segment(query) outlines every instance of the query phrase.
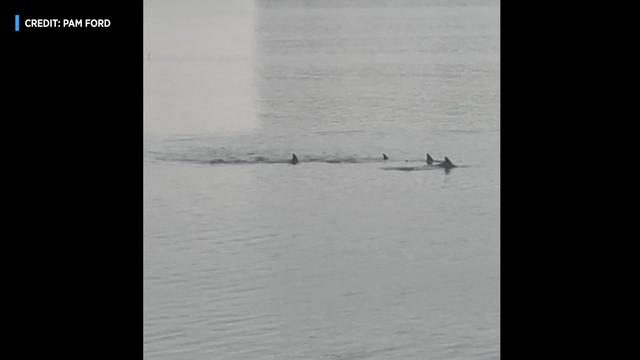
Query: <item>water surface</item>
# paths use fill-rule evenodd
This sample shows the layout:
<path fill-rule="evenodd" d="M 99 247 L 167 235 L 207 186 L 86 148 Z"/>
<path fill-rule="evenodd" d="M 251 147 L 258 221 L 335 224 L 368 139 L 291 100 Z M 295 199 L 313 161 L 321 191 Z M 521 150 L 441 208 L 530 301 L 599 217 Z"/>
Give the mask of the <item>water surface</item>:
<path fill-rule="evenodd" d="M 145 1 L 144 277 L 144 359 L 494 359 L 499 357 L 499 7 L 494 2 L 374 1 L 245 1 L 209 2 L 192 0 L 178 3 Z M 447 157 L 463 167 L 445 171 L 385 171 L 384 167 L 422 167 L 426 152 L 437 158 Z M 294 151 L 302 162 L 294 166 L 286 163 Z M 382 162 L 383 151 L 391 158 Z"/>

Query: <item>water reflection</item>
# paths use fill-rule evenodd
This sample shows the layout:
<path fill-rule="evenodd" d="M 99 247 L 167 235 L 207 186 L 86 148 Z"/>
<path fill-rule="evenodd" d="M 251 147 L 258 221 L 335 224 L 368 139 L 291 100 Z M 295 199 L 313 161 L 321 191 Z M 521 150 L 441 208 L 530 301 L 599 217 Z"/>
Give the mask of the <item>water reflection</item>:
<path fill-rule="evenodd" d="M 145 2 L 144 33 L 144 95 L 144 129 L 146 133 L 177 134 L 218 134 L 255 130 L 259 125 L 254 104 L 255 97 L 254 70 L 254 1 L 248 0 L 210 2 L 193 0 L 186 2 Z"/>

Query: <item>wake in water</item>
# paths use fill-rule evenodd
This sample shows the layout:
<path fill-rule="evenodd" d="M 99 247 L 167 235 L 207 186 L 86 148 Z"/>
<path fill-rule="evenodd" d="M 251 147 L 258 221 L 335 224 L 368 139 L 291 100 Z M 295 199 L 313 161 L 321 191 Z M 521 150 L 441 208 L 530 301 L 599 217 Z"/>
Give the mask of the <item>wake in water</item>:
<path fill-rule="evenodd" d="M 382 167 L 381 169 L 385 170 L 408 171 L 419 171 L 434 170 L 438 170 L 442 171 L 443 170 L 447 173 L 451 172 L 451 168 L 444 168 L 440 166 L 434 165 L 422 165 L 420 166 L 398 166 Z M 465 168 L 470 167 L 465 165 L 460 165 L 455 168 Z"/>
<path fill-rule="evenodd" d="M 339 156 L 321 155 L 299 156 L 293 152 L 290 158 L 285 158 L 281 156 L 255 156 L 254 153 L 249 153 L 238 156 L 229 154 L 224 157 L 220 157 L 208 158 L 202 155 L 194 156 L 171 154 L 156 154 L 155 159 L 163 161 L 169 161 L 186 162 L 210 165 L 231 165 L 254 164 L 290 164 L 294 165 L 308 163 L 347 164 L 376 163 L 390 163 L 395 162 L 385 153 L 378 157 Z M 455 165 L 446 157 L 442 160 L 436 160 L 427 153 L 426 159 L 405 159 L 403 163 L 410 164 L 422 163 L 422 165 L 388 166 L 380 168 L 386 170 L 409 171 L 441 170 L 444 169 L 448 172 L 450 169 L 458 167 L 469 167 L 464 165 Z"/>
<path fill-rule="evenodd" d="M 169 156 L 157 156 L 156 159 L 164 161 L 193 162 L 192 163 L 219 165 L 220 164 L 227 164 L 231 165 L 238 164 L 293 164 L 293 158 L 256 156 L 248 158 L 240 158 L 232 157 L 224 158 L 202 159 L 177 156 L 173 157 Z M 311 156 L 301 156 L 300 158 L 296 157 L 295 164 L 302 163 L 328 163 L 332 164 L 349 163 L 366 163 L 383 162 L 383 158 L 361 157 L 355 157 L 351 156 L 343 157 Z"/>

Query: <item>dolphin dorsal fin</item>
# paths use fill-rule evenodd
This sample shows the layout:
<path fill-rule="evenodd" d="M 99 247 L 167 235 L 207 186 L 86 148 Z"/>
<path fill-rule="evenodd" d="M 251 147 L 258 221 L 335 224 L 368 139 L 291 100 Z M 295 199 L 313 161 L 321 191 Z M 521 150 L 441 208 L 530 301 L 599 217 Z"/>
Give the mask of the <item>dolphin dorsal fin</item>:
<path fill-rule="evenodd" d="M 388 158 L 388 157 L 385 153 L 381 154 L 383 155 L 383 160 L 387 160 Z"/>
<path fill-rule="evenodd" d="M 432 157 L 431 157 L 429 153 L 427 153 L 427 160 L 426 160 L 429 165 L 433 164 L 434 161 Z"/>
<path fill-rule="evenodd" d="M 453 164 L 448 157 L 445 156 L 444 160 L 445 159 L 444 163 L 448 165 L 453 165 Z"/>

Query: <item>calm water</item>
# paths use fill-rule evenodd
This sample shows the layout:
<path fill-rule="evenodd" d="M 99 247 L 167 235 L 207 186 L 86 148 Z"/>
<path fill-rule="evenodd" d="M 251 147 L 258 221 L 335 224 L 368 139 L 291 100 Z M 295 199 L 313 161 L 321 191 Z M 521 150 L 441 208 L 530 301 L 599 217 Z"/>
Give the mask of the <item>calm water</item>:
<path fill-rule="evenodd" d="M 492 2 L 464 1 L 242 1 L 212 2 L 194 0 L 176 3 L 145 1 L 144 294 L 144 359 L 495 359 L 499 357 L 499 6 Z M 437 158 L 447 156 L 464 167 L 450 171 L 385 171 L 384 167 L 421 165 L 427 151 Z M 294 151 L 302 162 L 295 166 L 285 163 Z M 391 160 L 380 161 L 383 151 Z"/>

